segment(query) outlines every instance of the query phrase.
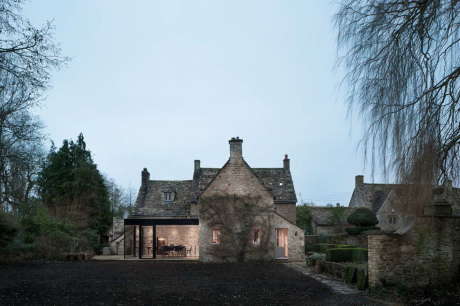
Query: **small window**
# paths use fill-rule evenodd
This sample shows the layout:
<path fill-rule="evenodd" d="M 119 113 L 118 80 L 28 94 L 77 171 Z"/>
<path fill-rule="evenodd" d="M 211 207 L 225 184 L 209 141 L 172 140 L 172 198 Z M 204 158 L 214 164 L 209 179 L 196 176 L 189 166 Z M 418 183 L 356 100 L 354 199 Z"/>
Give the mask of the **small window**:
<path fill-rule="evenodd" d="M 393 224 L 393 225 L 397 223 L 397 216 L 393 215 L 390 215 L 388 218 L 388 222 L 389 224 Z"/>
<path fill-rule="evenodd" d="M 164 201 L 168 201 L 169 202 L 174 200 L 174 193 L 172 192 L 165 192 L 163 193 Z"/>
<path fill-rule="evenodd" d="M 255 245 L 260 245 L 260 239 L 261 233 L 260 229 L 256 229 L 254 230 L 253 243 Z"/>
<path fill-rule="evenodd" d="M 219 229 L 213 229 L 212 234 L 212 243 L 215 244 L 220 244 L 220 240 L 221 232 Z"/>

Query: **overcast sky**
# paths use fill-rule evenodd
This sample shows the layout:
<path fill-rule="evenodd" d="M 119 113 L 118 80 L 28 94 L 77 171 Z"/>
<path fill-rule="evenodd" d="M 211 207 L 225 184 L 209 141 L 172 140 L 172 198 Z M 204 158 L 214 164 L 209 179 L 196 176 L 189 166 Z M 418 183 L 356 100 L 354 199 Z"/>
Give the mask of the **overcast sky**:
<path fill-rule="evenodd" d="M 347 205 L 353 189 L 355 174 L 366 174 L 366 181 L 370 180 L 370 169 L 365 169 L 361 153 L 357 150 L 361 127 L 357 119 L 348 117 L 343 90 L 338 88 L 343 73 L 334 68 L 336 61 L 335 30 L 331 22 L 336 8 L 332 1 L 302 0 L 257 1 L 139 0 L 128 1 L 114 0 L 32 0 L 25 6 L 25 13 L 36 24 L 52 18 L 56 27 L 55 38 L 60 44 L 64 55 L 73 58 L 68 66 L 53 75 L 52 86 L 38 113 L 46 126 L 45 133 L 60 146 L 64 138 L 74 138 L 82 131 L 100 171 L 124 187 L 139 188 L 142 167 L 148 167 L 152 179 L 192 179 L 193 159 L 200 159 L 203 167 L 221 167 L 228 158 L 228 140 L 236 135 L 244 139 L 243 156 L 252 167 L 282 167 L 283 154 L 289 154 L 295 187 L 303 200 L 322 204 L 339 202 Z"/>

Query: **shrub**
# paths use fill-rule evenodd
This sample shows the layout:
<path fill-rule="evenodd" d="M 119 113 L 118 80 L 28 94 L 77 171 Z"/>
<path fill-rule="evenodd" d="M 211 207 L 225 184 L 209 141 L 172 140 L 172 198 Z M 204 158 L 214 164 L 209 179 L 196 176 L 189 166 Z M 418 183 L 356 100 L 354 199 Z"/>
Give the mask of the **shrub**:
<path fill-rule="evenodd" d="M 368 275 L 366 270 L 364 269 L 357 269 L 356 275 L 357 283 L 357 287 L 359 290 L 363 290 L 367 288 L 368 286 Z"/>
<path fill-rule="evenodd" d="M 309 244 L 305 244 L 305 250 L 306 254 L 308 252 L 320 252 L 320 248 L 318 244 L 314 244 L 308 243 Z"/>
<path fill-rule="evenodd" d="M 335 248 L 327 250 L 326 255 L 327 261 L 338 262 L 351 262 L 352 260 L 352 253 L 350 248 Z"/>
<path fill-rule="evenodd" d="M 15 238 L 18 232 L 19 228 L 17 223 L 13 216 L 11 216 L 2 212 L 0 212 L 0 249 L 6 248 L 8 244 L 12 242 Z"/>
<path fill-rule="evenodd" d="M 334 248 L 355 248 L 355 247 L 354 245 L 342 244 L 338 244 L 334 246 L 336 247 Z"/>
<path fill-rule="evenodd" d="M 366 227 L 353 227 L 347 228 L 345 229 L 348 234 L 353 235 L 358 235 L 366 231 L 373 230 L 377 230 L 380 228 L 373 226 L 370 226 Z"/>
<path fill-rule="evenodd" d="M 353 266 L 349 265 L 348 264 L 345 268 L 344 277 L 344 281 L 349 284 L 355 283 L 356 281 L 357 268 Z"/>
<path fill-rule="evenodd" d="M 336 248 L 336 245 L 335 244 L 325 243 L 320 243 L 319 245 L 318 243 L 319 251 L 319 252 L 324 253 L 326 253 L 327 250 L 332 248 Z"/>
<path fill-rule="evenodd" d="M 358 262 L 356 263 L 368 261 L 367 260 L 367 249 L 363 248 L 335 248 L 327 250 L 326 255 L 327 261 L 338 262 Z"/>
<path fill-rule="evenodd" d="M 362 234 L 360 233 L 364 230 L 362 228 L 356 227 L 350 227 L 345 229 L 348 234 L 353 235 L 357 235 Z"/>
<path fill-rule="evenodd" d="M 313 254 L 307 257 L 306 260 L 307 265 L 312 266 L 314 266 L 315 265 L 317 261 L 324 261 L 326 259 L 326 255 L 325 254 L 317 253 L 313 253 Z"/>
<path fill-rule="evenodd" d="M 366 227 L 375 226 L 378 222 L 378 220 L 376 216 L 370 209 L 362 207 L 360 207 L 355 210 L 347 219 L 347 223 L 360 227 Z"/>
<path fill-rule="evenodd" d="M 362 262 L 366 262 L 368 259 L 368 249 L 364 248 L 356 248 L 352 249 L 352 261 L 355 262 L 359 263 Z"/>

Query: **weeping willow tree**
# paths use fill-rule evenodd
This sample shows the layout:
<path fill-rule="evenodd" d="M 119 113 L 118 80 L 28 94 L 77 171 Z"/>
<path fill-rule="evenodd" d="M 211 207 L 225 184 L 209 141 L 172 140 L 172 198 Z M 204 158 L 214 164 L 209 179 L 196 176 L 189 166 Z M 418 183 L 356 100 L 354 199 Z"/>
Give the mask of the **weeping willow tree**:
<path fill-rule="evenodd" d="M 372 168 L 382 167 L 385 175 L 394 174 L 401 182 L 410 183 L 435 184 L 451 179 L 458 182 L 460 169 L 460 92 L 459 88 L 460 66 L 460 17 L 460 0 L 340 0 L 340 6 L 335 18 L 335 24 L 338 31 L 339 62 L 346 70 L 346 79 L 349 90 L 349 106 L 352 111 L 358 111 L 364 120 L 366 133 L 362 143 L 366 159 L 372 163 Z"/>

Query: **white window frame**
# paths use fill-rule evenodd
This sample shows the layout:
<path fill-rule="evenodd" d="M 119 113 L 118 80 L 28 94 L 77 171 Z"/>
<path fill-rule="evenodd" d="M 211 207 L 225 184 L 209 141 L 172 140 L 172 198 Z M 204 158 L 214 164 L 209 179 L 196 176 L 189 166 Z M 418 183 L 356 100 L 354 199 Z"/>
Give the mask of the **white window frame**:
<path fill-rule="evenodd" d="M 219 229 L 214 229 L 212 230 L 212 234 L 211 243 L 214 244 L 220 244 L 221 240 L 221 230 Z"/>

